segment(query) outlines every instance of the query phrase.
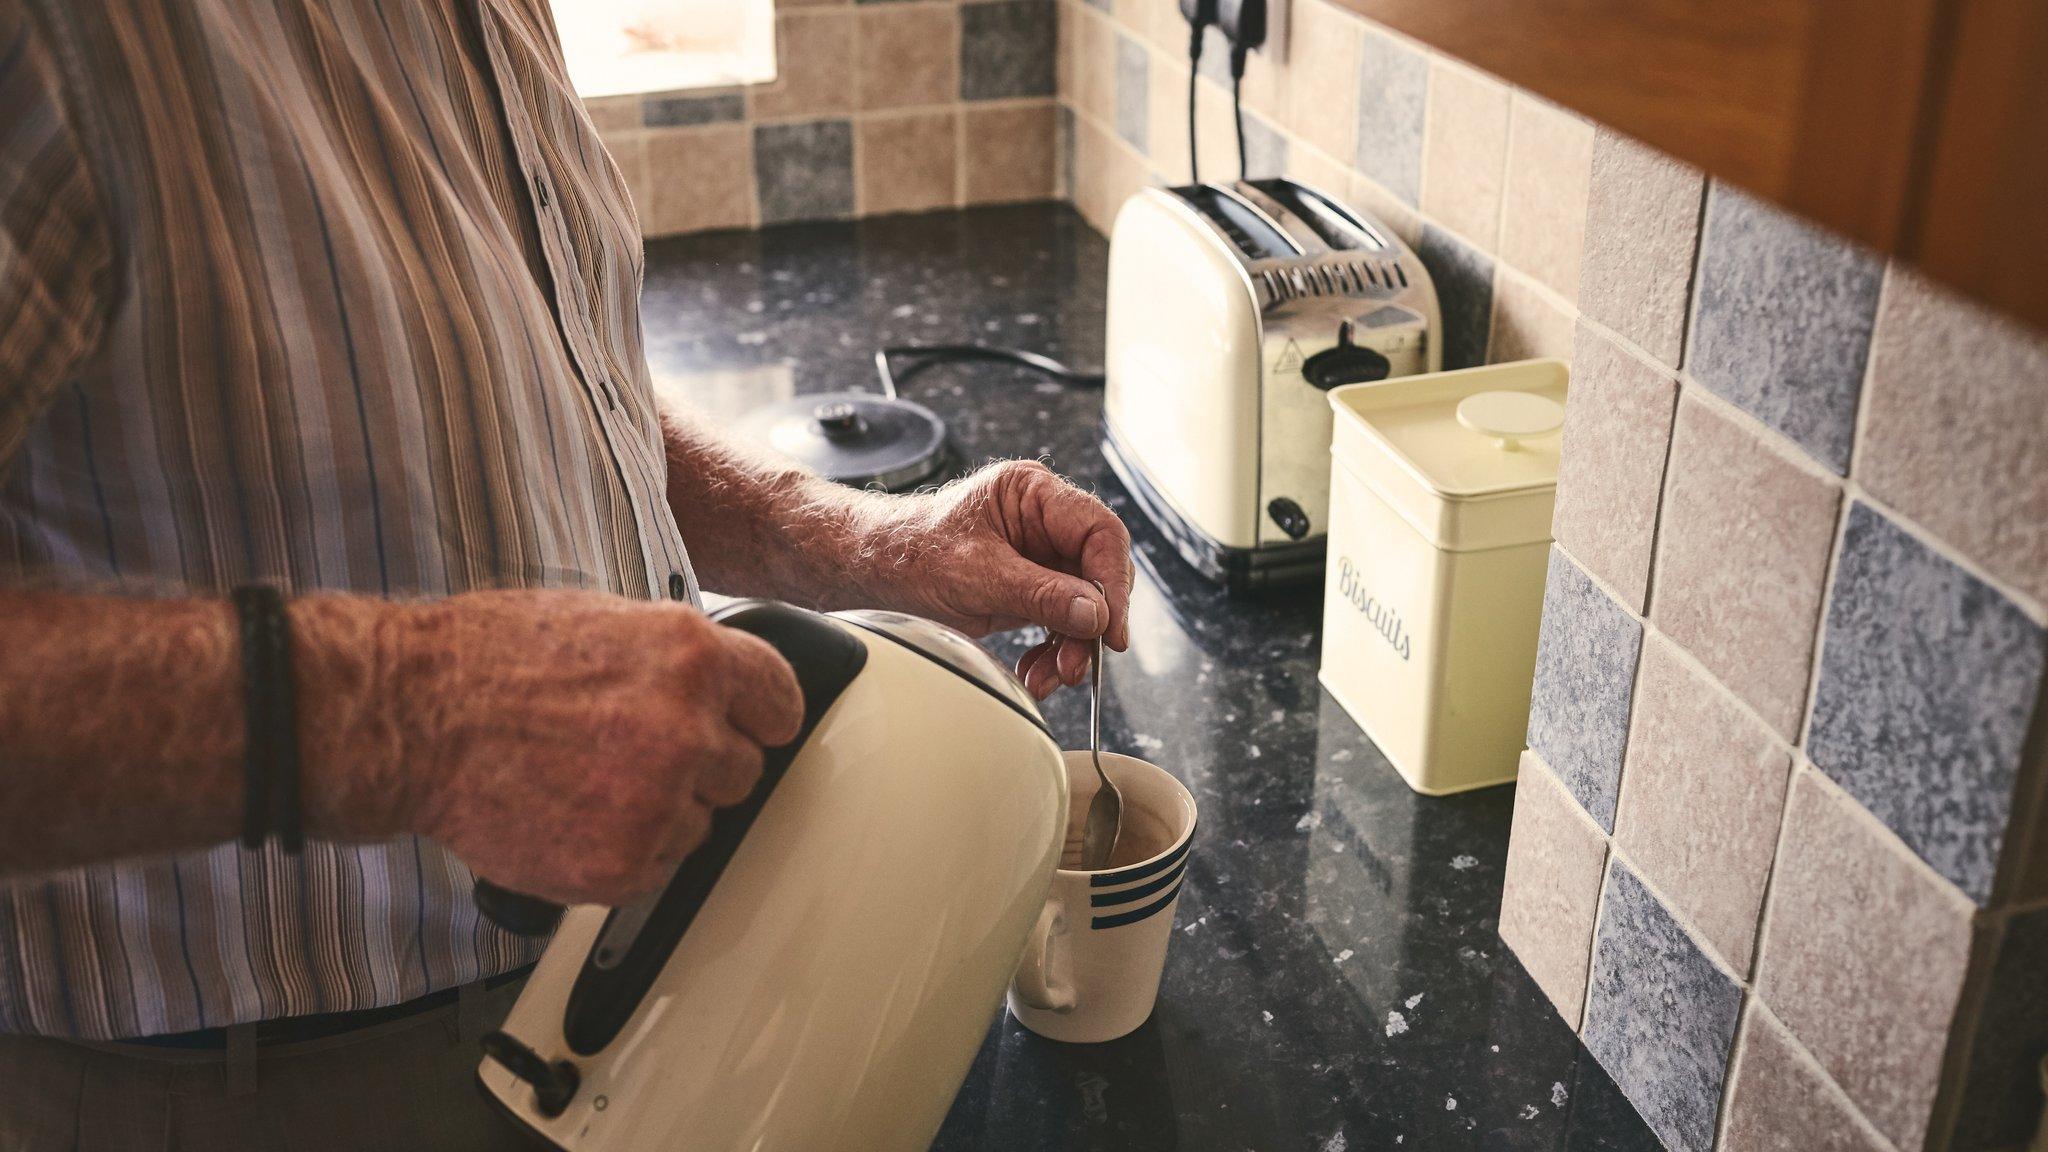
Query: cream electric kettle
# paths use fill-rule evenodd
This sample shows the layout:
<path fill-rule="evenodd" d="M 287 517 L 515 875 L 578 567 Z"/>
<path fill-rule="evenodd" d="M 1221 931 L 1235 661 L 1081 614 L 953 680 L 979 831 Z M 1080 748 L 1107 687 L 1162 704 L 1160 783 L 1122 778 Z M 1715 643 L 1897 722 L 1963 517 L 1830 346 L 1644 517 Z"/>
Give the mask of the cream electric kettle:
<path fill-rule="evenodd" d="M 960 633 L 909 615 L 864 611 L 825 616 L 778 604 L 746 601 L 715 617 L 770 641 L 795 667 L 807 708 L 801 736 L 768 755 L 761 782 L 746 802 L 715 814 L 707 842 L 683 861 L 662 891 L 635 906 L 570 908 L 501 1030 L 487 1038 L 478 1077 L 488 1100 L 545 1145 L 585 1152 L 691 1149 L 769 1152 L 927 1148 L 994 1018 L 1023 945 L 1044 904 L 1063 839 L 1069 797 L 1061 756 L 1032 698 L 1005 668 Z M 545 931 L 560 909 L 480 883 L 476 899 L 488 916 L 516 930 Z"/>

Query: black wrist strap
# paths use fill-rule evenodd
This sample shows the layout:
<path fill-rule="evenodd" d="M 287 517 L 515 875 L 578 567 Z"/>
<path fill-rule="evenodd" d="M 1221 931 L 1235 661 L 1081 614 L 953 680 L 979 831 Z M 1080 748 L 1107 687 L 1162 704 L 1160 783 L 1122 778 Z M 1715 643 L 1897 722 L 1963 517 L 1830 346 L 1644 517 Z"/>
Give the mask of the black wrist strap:
<path fill-rule="evenodd" d="M 241 842 L 246 849 L 257 850 L 274 834 L 285 851 L 298 852 L 303 845 L 298 793 L 299 771 L 294 688 L 290 655 L 288 621 L 283 594 L 268 585 L 237 586 L 231 597 L 237 613 L 243 661 L 246 734 L 245 775 L 245 803 Z"/>

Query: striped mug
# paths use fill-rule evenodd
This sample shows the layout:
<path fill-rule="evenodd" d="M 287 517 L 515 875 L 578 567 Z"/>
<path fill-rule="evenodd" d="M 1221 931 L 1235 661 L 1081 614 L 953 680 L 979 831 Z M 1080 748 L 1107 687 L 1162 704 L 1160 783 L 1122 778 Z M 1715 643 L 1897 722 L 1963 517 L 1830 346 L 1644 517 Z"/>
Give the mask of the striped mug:
<path fill-rule="evenodd" d="M 1102 753 L 1102 765 L 1123 796 L 1122 827 L 1109 868 L 1091 873 L 1077 868 L 1086 811 L 1099 784 L 1088 751 L 1064 752 L 1070 787 L 1070 813 L 1064 852 L 1045 907 L 1027 943 L 1008 996 L 1009 1009 L 1029 1030 L 1056 1041 L 1092 1043 L 1115 1039 L 1133 1031 L 1150 1016 L 1155 1003 L 1197 819 L 1194 798 L 1180 782 L 1160 767 L 1128 756 Z"/>

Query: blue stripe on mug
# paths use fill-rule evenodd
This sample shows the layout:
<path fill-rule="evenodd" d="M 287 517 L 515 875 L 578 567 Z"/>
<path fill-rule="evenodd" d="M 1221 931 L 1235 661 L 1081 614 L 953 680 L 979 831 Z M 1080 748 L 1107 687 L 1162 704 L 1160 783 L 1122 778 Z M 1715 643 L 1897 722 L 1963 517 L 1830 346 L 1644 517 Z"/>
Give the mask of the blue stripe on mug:
<path fill-rule="evenodd" d="M 1107 916 L 1096 916 L 1090 922 L 1091 931 L 1123 926 L 1145 920 L 1171 905 L 1179 893 L 1180 885 L 1176 884 L 1155 902 L 1135 910 Z"/>
<path fill-rule="evenodd" d="M 1185 870 L 1187 861 L 1184 857 L 1179 864 L 1167 873 L 1137 887 L 1110 892 L 1090 894 L 1091 907 L 1101 908 L 1132 903 L 1148 897 L 1177 881 Z"/>
<path fill-rule="evenodd" d="M 1174 851 L 1159 859 L 1117 871 L 1091 874 L 1090 887 L 1110 887 L 1145 879 L 1171 868 L 1187 854 L 1191 846 L 1195 829 L 1191 827 L 1185 840 Z"/>

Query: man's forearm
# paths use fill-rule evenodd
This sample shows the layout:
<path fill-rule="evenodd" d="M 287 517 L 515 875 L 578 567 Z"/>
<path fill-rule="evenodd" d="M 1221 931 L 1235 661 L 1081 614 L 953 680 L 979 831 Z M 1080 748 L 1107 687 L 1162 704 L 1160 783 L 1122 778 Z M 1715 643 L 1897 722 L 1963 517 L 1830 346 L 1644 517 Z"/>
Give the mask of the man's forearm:
<path fill-rule="evenodd" d="M 244 728 L 242 660 L 233 610 L 221 600 L 165 600 L 0 591 L 0 814 L 0 876 L 225 842 L 236 837 L 242 817 Z M 381 757 L 332 755 L 328 742 L 343 730 L 364 749 L 374 748 L 378 718 L 362 690 L 375 666 L 377 604 L 341 596 L 298 601 L 291 611 L 302 748 L 302 796 L 306 828 L 326 835 L 379 833 L 395 801 L 374 770 Z"/>
<path fill-rule="evenodd" d="M 721 593 L 772 597 L 830 610 L 884 602 L 890 573 L 917 560 L 904 551 L 915 534 L 905 530 L 903 498 L 853 490 L 823 479 L 731 439 L 694 414 L 671 409 L 663 415 L 668 462 L 668 502 L 690 547 L 692 561 L 705 587 Z"/>

